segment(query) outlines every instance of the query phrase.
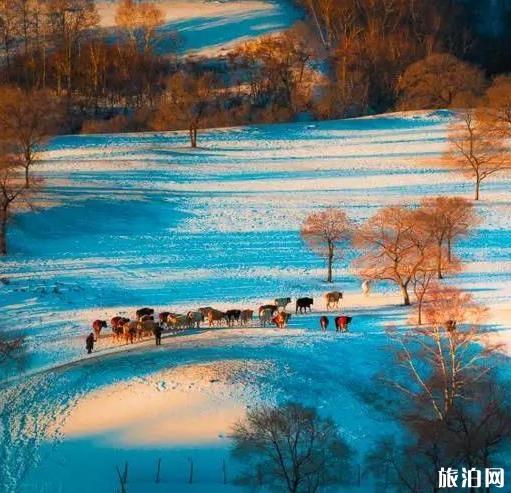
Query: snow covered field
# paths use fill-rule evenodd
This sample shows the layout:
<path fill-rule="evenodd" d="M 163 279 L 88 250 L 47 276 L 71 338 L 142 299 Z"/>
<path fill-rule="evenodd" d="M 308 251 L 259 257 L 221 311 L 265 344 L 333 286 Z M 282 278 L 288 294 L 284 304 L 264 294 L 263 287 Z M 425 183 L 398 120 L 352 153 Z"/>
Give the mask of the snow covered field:
<path fill-rule="evenodd" d="M 8 484 L 24 483 L 24 491 L 115 491 L 115 466 L 128 461 L 133 475 L 129 491 L 167 491 L 169 481 L 174 491 L 235 491 L 235 486 L 221 484 L 221 460 L 228 455 L 228 426 L 251 404 L 295 399 L 315 406 L 334 418 L 361 457 L 375 436 L 396 430 L 389 417 L 370 400 L 379 389 L 372 378 L 387 364 L 385 326 L 402 324 L 407 315 L 391 285 L 379 285 L 368 301 L 361 296 L 359 282 L 348 270 L 354 252 L 347 252 L 335 270 L 335 287 L 345 291 L 344 309 L 354 316 L 351 335 L 319 332 L 318 315 L 323 309 L 320 295 L 333 287 L 323 284 L 323 262 L 305 249 L 297 231 L 307 212 L 327 206 L 342 207 L 355 221 L 362 221 L 382 205 L 417 202 L 424 196 L 446 194 L 472 197 L 472 186 L 466 179 L 441 167 L 436 160 L 444 148 L 450 113 L 440 112 L 390 115 L 333 122 L 284 124 L 206 131 L 199 137 L 199 150 L 189 150 L 184 133 L 80 136 L 55 138 L 38 171 L 45 176 L 50 208 L 17 217 L 9 238 L 12 254 L 1 264 L 2 276 L 10 282 L 0 286 L 6 330 L 25 334 L 31 347 L 24 368 L 33 374 L 9 389 L 6 418 L 14 428 L 21 417 L 50 416 L 52 424 L 39 441 L 31 431 L 7 437 L 11 474 Z M 91 359 L 84 358 L 84 339 L 94 318 L 107 318 L 145 306 L 178 311 L 204 306 L 254 308 L 279 296 L 316 298 L 313 314 L 293 317 L 288 331 L 252 327 L 203 331 L 165 339 L 161 349 L 149 342 L 113 354 L 110 340 L 103 337 Z M 466 270 L 453 281 L 493 309 L 489 328 L 511 342 L 511 180 L 501 177 L 486 183 L 478 209 L 484 221 L 476 232 L 459 245 L 458 253 L 466 262 Z M 165 481 L 160 489 L 154 485 L 154 462 L 163 457 Z M 185 484 L 189 456 L 196 462 L 198 485 Z"/>
<path fill-rule="evenodd" d="M 166 53 L 169 48 L 168 40 L 169 34 L 175 31 L 179 32 L 182 42 L 182 52 L 189 55 L 212 56 L 218 55 L 231 49 L 238 44 L 256 37 L 281 31 L 288 28 L 300 19 L 301 13 L 295 8 L 290 0 L 158 0 L 157 3 L 164 13 L 165 23 L 159 31 L 160 41 L 157 48 L 160 53 Z M 115 16 L 116 2 L 98 1 L 97 6 L 100 17 L 100 26 L 107 29 L 115 25 Z"/>

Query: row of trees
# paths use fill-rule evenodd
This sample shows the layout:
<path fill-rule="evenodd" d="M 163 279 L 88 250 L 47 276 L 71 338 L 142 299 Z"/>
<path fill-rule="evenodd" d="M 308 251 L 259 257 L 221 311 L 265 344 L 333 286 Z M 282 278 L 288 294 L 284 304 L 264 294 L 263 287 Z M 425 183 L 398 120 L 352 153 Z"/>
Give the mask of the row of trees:
<path fill-rule="evenodd" d="M 456 94 L 480 92 L 484 83 L 484 73 L 468 62 L 479 64 L 487 74 L 497 74 L 511 70 L 511 61 L 506 54 L 493 48 L 493 54 L 501 57 L 497 62 L 489 53 L 492 49 L 486 46 L 492 42 L 481 33 L 479 27 L 484 19 L 477 20 L 478 6 L 473 2 L 446 2 L 442 0 L 417 0 L 412 2 L 401 0 L 296 0 L 307 12 L 308 23 L 322 50 L 315 50 L 317 54 L 330 60 L 330 70 L 322 110 L 325 116 L 347 116 L 369 113 L 383 112 L 396 107 L 412 108 L 426 103 L 418 99 L 411 99 L 407 91 L 414 84 L 440 89 L 444 96 L 437 102 L 442 108 L 454 104 Z M 509 32 L 494 32 L 493 46 L 508 40 Z M 501 2 L 501 17 L 511 18 L 511 9 Z M 455 94 L 449 94 L 448 84 L 455 86 Z"/>
<path fill-rule="evenodd" d="M 374 397 L 363 401 L 401 424 L 404 432 L 401 439 L 391 436 L 380 437 L 365 458 L 365 468 L 356 470 L 354 466 L 356 451 L 349 446 L 335 422 L 322 416 L 314 409 L 293 402 L 276 407 L 266 406 L 250 409 L 246 418 L 235 425 L 232 434 L 234 441 L 233 454 L 246 466 L 239 483 L 256 487 L 267 486 L 292 493 L 313 493 L 329 486 L 343 484 L 360 485 L 362 473 L 370 474 L 382 490 L 416 493 L 439 491 L 438 475 L 440 468 L 484 468 L 505 466 L 503 453 L 511 443 L 511 417 L 508 386 L 497 378 L 494 368 L 498 361 L 495 347 L 485 342 L 480 324 L 484 321 L 485 308 L 475 303 L 470 295 L 451 287 L 438 289 L 429 304 L 426 326 L 412 326 L 407 333 L 389 331 L 391 345 L 387 350 L 393 357 L 382 375 L 375 379 L 378 390 L 370 394 Z M 459 321 L 458 327 L 446 325 L 447 316 Z"/>
<path fill-rule="evenodd" d="M 351 244 L 360 252 L 360 256 L 353 262 L 353 268 L 356 274 L 364 279 L 392 282 L 401 290 L 404 305 L 411 305 L 410 296 L 412 290 L 417 300 L 418 311 L 417 315 L 418 323 L 422 323 L 422 307 L 428 293 L 437 286 L 437 281 L 446 275 L 458 272 L 461 267 L 461 261 L 453 254 L 453 245 L 460 238 L 467 235 L 478 222 L 478 218 L 470 201 L 459 197 L 436 197 L 423 199 L 419 207 L 389 206 L 378 211 L 360 226 L 355 226 L 348 218 L 344 211 L 337 209 L 330 209 L 309 215 L 302 226 L 301 231 L 302 238 L 311 249 L 326 259 L 327 265 L 327 282 L 332 282 L 332 267 L 335 258 L 340 256 L 339 250 Z"/>
<path fill-rule="evenodd" d="M 190 129 L 192 147 L 197 142 L 194 136 L 200 127 L 289 120 L 304 112 L 323 118 L 364 114 L 396 108 L 431 108 L 464 105 L 483 95 L 486 87 L 485 73 L 461 59 L 471 47 L 466 31 L 453 21 L 464 19 L 463 6 L 458 2 L 429 1 L 375 0 L 299 0 L 310 15 L 310 23 L 300 23 L 286 32 L 252 41 L 234 50 L 223 60 L 193 62 L 178 56 L 181 45 L 180 33 L 166 33 L 163 41 L 160 28 L 164 21 L 163 11 L 152 1 L 119 0 L 115 17 L 114 37 L 99 26 L 99 17 L 93 0 L 41 1 L 9 0 L 0 5 L 0 48 L 5 62 L 0 69 L 0 81 L 23 88 L 27 92 L 46 90 L 65 104 L 68 116 L 63 121 L 67 131 L 82 127 L 87 132 L 157 129 Z M 167 55 L 158 55 L 158 46 L 164 42 Z M 497 87 L 507 87 L 501 78 L 496 80 Z"/>

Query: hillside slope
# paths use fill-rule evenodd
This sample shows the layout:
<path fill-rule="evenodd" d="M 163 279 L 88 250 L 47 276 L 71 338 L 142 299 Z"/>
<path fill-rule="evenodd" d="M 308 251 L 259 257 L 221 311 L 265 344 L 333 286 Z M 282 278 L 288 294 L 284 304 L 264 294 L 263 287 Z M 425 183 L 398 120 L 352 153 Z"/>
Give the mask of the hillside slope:
<path fill-rule="evenodd" d="M 452 117 L 448 112 L 421 112 L 309 124 L 298 123 L 213 130 L 201 133 L 198 150 L 188 149 L 185 133 L 62 136 L 54 140 L 37 170 L 46 178 L 47 208 L 17 216 L 9 235 L 11 253 L 2 263 L 2 277 L 10 281 L 1 285 L 3 329 L 26 336 L 29 348 L 23 369 L 29 372 L 1 390 L 4 396 L 0 442 L 6 452 L 0 476 L 0 490 L 15 491 L 16 485 L 28 493 L 39 491 L 110 492 L 116 489 L 115 467 L 130 462 L 129 492 L 194 491 L 242 492 L 231 484 L 223 485 L 221 469 L 224 458 L 232 479 L 238 466 L 230 459 L 228 433 L 233 421 L 253 404 L 292 400 L 311 404 L 333 417 L 360 460 L 381 434 L 398 434 L 397 426 L 381 406 L 374 377 L 388 366 L 386 327 L 403 328 L 407 315 L 393 286 L 378 283 L 369 299 L 360 295 L 360 284 L 348 266 L 355 253 L 348 250 L 336 265 L 334 286 L 323 283 L 324 264 L 300 242 L 299 226 L 308 212 L 329 206 L 341 207 L 358 223 L 386 204 L 416 204 L 422 197 L 442 194 L 472 196 L 472 185 L 464 178 L 441 167 L 437 159 L 445 147 L 446 128 Z M 165 337 L 163 346 L 156 348 L 152 339 L 134 346 L 113 345 L 107 328 L 90 359 L 84 353 L 84 340 L 92 320 L 122 314 L 132 316 L 136 307 L 148 306 L 180 312 L 200 306 L 254 308 L 279 296 L 314 296 L 313 313 L 293 316 L 289 330 L 258 327 L 218 329 Z M 510 178 L 486 182 L 482 201 L 476 206 L 484 221 L 457 249 L 467 268 L 452 282 L 472 292 L 477 300 L 492 307 L 488 328 L 510 342 L 511 252 Z M 324 312 L 322 293 L 335 288 L 345 292 L 342 309 L 354 317 L 350 334 L 318 331 L 318 316 Z M 155 486 L 154 469 L 157 458 L 163 456 L 163 482 Z M 196 485 L 187 484 L 188 457 L 196 464 Z M 369 479 L 363 478 L 363 487 L 356 492 L 372 491 Z"/>

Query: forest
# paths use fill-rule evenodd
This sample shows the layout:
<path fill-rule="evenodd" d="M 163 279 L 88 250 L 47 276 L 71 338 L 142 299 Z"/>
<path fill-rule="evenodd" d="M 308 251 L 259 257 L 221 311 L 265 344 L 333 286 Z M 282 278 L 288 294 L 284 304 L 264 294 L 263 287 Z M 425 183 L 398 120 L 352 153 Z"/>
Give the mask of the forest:
<path fill-rule="evenodd" d="M 189 129 L 193 146 L 198 128 L 260 122 L 292 121 L 302 117 L 325 119 L 375 114 L 400 109 L 453 107 L 480 97 L 496 77 L 511 70 L 511 58 L 505 47 L 509 46 L 511 33 L 503 27 L 511 20 L 511 7 L 507 1 L 493 2 L 484 10 L 480 2 L 453 0 L 295 0 L 303 15 L 302 20 L 286 32 L 258 38 L 217 57 L 189 58 L 182 53 L 182 32 L 162 32 L 165 20 L 163 11 L 157 2 L 121 0 L 116 7 L 114 28 L 102 28 L 94 0 L 3 0 L 0 4 L 0 47 L 2 60 L 0 82 L 11 91 L 14 86 L 36 100 L 50 100 L 61 111 L 52 132 L 84 132 Z M 164 40 L 167 50 L 164 55 L 157 49 Z M 431 87 L 427 95 L 421 85 Z"/>

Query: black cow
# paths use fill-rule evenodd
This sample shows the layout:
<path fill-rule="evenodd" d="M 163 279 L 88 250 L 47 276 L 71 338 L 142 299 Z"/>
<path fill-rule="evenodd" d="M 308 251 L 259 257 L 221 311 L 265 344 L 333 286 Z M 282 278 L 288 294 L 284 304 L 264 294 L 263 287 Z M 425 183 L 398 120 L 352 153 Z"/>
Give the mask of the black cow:
<path fill-rule="evenodd" d="M 241 310 L 235 309 L 230 309 L 232 310 L 227 310 L 226 313 L 227 322 L 229 326 L 234 325 L 234 322 L 239 323 L 240 318 L 241 314 Z"/>
<path fill-rule="evenodd" d="M 307 307 L 311 312 L 311 307 L 313 304 L 313 298 L 303 297 L 305 298 L 298 298 L 296 302 L 296 309 L 295 313 L 298 313 L 299 310 L 301 314 L 302 313 L 307 312 Z"/>
<path fill-rule="evenodd" d="M 154 315 L 154 309 L 146 307 L 139 309 L 136 312 L 136 316 L 139 321 L 143 316 L 150 316 Z"/>

